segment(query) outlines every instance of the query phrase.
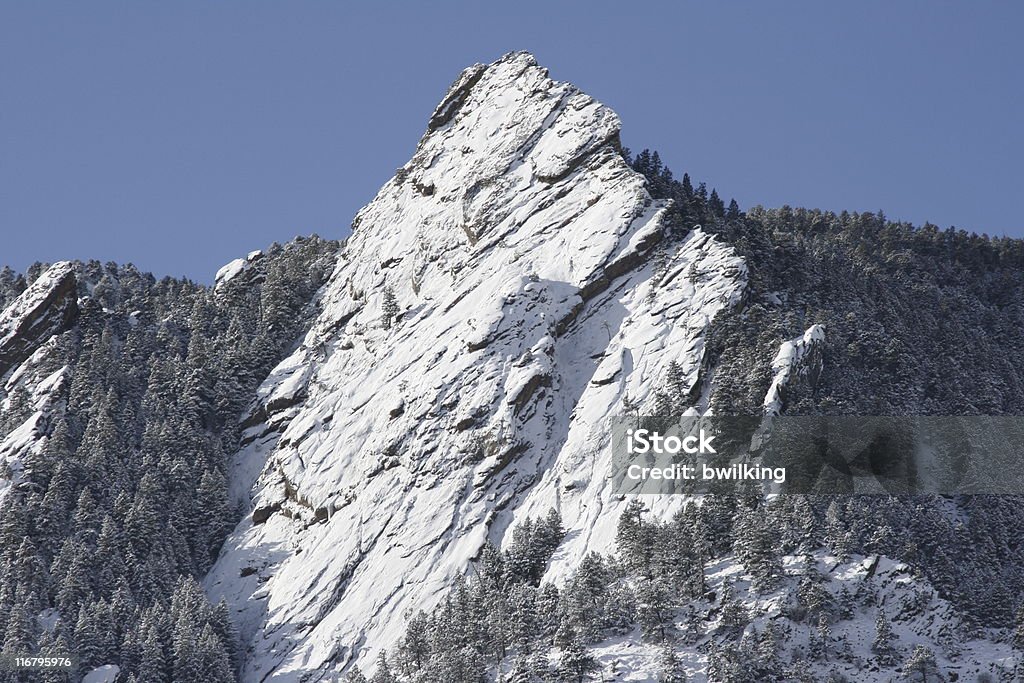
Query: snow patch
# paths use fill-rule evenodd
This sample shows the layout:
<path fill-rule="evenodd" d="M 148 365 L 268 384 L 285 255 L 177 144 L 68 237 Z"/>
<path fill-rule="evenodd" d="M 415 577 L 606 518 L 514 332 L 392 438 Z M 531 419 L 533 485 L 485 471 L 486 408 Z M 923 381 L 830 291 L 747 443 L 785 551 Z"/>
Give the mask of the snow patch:
<path fill-rule="evenodd" d="M 121 669 L 117 665 L 111 664 L 107 664 L 93 669 L 82 678 L 82 683 L 115 683 Z"/>

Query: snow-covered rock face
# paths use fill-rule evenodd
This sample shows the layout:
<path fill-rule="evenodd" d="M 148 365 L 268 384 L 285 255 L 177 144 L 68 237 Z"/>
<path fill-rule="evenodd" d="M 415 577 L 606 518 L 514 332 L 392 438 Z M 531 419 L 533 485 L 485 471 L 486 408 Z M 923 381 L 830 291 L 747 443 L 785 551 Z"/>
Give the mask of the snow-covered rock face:
<path fill-rule="evenodd" d="M 697 229 L 675 245 L 656 274 L 646 254 L 661 240 L 663 208 L 617 151 L 619 121 L 614 113 L 570 85 L 551 80 L 529 55 L 520 53 L 465 70 L 437 109 L 414 156 L 362 211 L 322 301 L 324 311 L 297 351 L 276 369 L 260 392 L 259 419 L 235 462 L 236 486 L 252 487 L 253 513 L 239 525 L 206 582 L 212 598 L 226 597 L 238 612 L 248 654 L 244 680 L 330 680 L 355 661 L 367 664 L 401 635 L 409 611 L 433 606 L 488 539 L 498 542 L 514 521 L 559 507 L 569 534 L 548 572 L 555 581 L 587 551 L 609 549 L 620 505 L 608 488 L 610 416 L 620 413 L 625 396 L 642 405 L 664 381 L 665 368 L 674 360 L 683 368 L 697 407 L 706 393 L 703 336 L 714 315 L 740 298 L 747 270 L 731 249 Z"/>
<path fill-rule="evenodd" d="M 24 292 L 0 314 L 0 378 L 24 360 L 43 342 L 54 334 L 67 328 L 78 312 L 76 300 L 76 280 L 73 263 L 62 261 L 51 266 Z"/>
<path fill-rule="evenodd" d="M 214 288 L 219 291 L 225 285 L 234 279 L 239 275 L 250 269 L 255 262 L 262 258 L 263 254 L 262 250 L 256 250 L 251 252 L 244 258 L 235 259 L 220 268 L 215 275 L 215 281 Z"/>
<path fill-rule="evenodd" d="M 12 485 L 16 485 L 21 479 L 23 471 L 23 460 L 32 452 L 39 452 L 45 445 L 45 436 L 49 433 L 53 413 L 63 409 L 68 368 L 64 367 L 47 376 L 42 376 L 34 369 L 35 361 L 40 360 L 51 350 L 51 344 L 42 347 L 13 373 L 3 387 L 6 398 L 0 401 L 0 415 L 10 408 L 12 390 L 16 387 L 26 390 L 28 397 L 29 416 L 21 424 L 0 437 L 0 472 L 10 471 L 11 479 L 0 478 L 0 502 L 6 496 Z"/>
<path fill-rule="evenodd" d="M 796 376 L 815 372 L 820 369 L 820 358 L 814 355 L 825 338 L 825 331 L 823 326 L 816 324 L 808 328 L 802 336 L 783 342 L 772 364 L 773 378 L 764 400 L 765 415 L 770 417 L 779 415 L 783 411 L 786 386 Z"/>

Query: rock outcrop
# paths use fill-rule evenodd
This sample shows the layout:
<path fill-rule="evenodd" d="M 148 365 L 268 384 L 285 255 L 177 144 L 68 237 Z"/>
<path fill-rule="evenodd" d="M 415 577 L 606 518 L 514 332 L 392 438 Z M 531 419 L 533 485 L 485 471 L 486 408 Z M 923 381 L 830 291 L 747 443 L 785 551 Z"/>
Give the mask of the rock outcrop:
<path fill-rule="evenodd" d="M 6 375 L 10 370 L 29 357 L 34 350 L 53 335 L 67 329 L 73 322 L 78 312 L 77 301 L 77 283 L 73 263 L 64 261 L 50 266 L 38 279 L 0 314 L 0 377 Z"/>
<path fill-rule="evenodd" d="M 698 229 L 662 248 L 665 206 L 648 195 L 644 179 L 625 163 L 618 145 L 619 117 L 569 84 L 553 81 L 529 54 L 517 53 L 464 71 L 435 112 L 413 157 L 355 218 L 354 232 L 322 297 L 322 313 L 292 357 L 284 361 L 261 388 L 257 419 L 235 459 L 236 486 L 251 487 L 251 513 L 233 533 L 205 585 L 214 601 L 225 596 L 238 615 L 247 652 L 245 680 L 331 680 L 356 661 L 366 664 L 400 636 L 409 612 L 436 604 L 488 539 L 499 543 L 515 521 L 559 508 L 569 533 L 547 576 L 556 581 L 590 549 L 608 550 L 621 502 L 608 489 L 610 416 L 620 413 L 625 397 L 643 404 L 661 384 L 669 362 L 678 362 L 698 402 L 705 400 L 704 335 L 715 313 L 739 301 L 747 269 L 731 249 Z M 649 256 L 655 247 L 665 251 L 657 269 Z"/>

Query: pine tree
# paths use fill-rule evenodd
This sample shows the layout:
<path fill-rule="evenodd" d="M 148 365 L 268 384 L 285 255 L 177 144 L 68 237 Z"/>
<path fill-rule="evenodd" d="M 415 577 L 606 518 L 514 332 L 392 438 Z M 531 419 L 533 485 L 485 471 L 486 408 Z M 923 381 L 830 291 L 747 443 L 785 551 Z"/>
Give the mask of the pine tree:
<path fill-rule="evenodd" d="M 69 503 L 74 497 L 73 476 L 69 463 L 71 456 L 69 448 L 63 455 L 59 456 L 53 469 L 53 473 L 43 497 L 40 513 L 37 521 L 39 533 L 39 546 L 50 556 L 56 555 L 64 539 L 70 515 Z M 52 435 L 47 445 L 57 449 L 56 443 L 63 443 L 61 450 L 66 449 L 66 440 L 56 441 Z M 62 419 L 59 424 L 65 424 Z"/>
<path fill-rule="evenodd" d="M 399 668 L 404 675 L 409 676 L 424 668 L 430 655 L 430 622 L 426 613 L 420 611 L 410 619 L 406 627 L 405 635 L 398 647 L 397 659 Z"/>
<path fill-rule="evenodd" d="M 926 683 L 930 680 L 936 681 L 939 674 L 938 666 L 934 655 L 930 649 L 923 645 L 918 645 L 914 649 L 910 656 L 903 665 L 903 670 L 907 673 L 910 680 L 920 681 L 920 683 Z"/>
<path fill-rule="evenodd" d="M 101 527 L 97 543 L 96 562 L 99 568 L 96 573 L 96 588 L 98 595 L 106 597 L 112 596 L 117 584 L 127 571 L 123 558 L 125 547 L 123 539 L 115 521 L 110 515 L 105 515 Z"/>
<path fill-rule="evenodd" d="M 692 198 L 694 194 L 694 190 L 688 173 L 684 173 L 683 177 L 681 181 L 681 189 L 682 193 L 685 198 Z"/>
<path fill-rule="evenodd" d="M 238 669 L 240 665 L 240 654 L 238 650 L 238 635 L 235 625 L 231 620 L 229 608 L 226 599 L 222 598 L 211 610 L 209 622 L 226 650 L 233 671 Z"/>
<path fill-rule="evenodd" d="M 876 634 L 872 644 L 872 650 L 881 664 L 889 664 L 893 663 L 894 648 L 893 646 L 894 636 L 890 623 L 881 609 L 875 623 Z"/>
<path fill-rule="evenodd" d="M 172 638 L 173 658 L 173 679 L 175 683 L 201 683 L 203 674 L 201 664 L 198 640 L 200 634 L 196 631 L 196 621 L 187 615 L 182 615 L 175 621 Z"/>
<path fill-rule="evenodd" d="M 833 601 L 832 596 L 824 586 L 824 578 L 818 569 L 816 557 L 812 554 L 806 554 L 804 558 L 804 571 L 797 589 L 797 599 L 799 605 L 810 619 L 815 620 L 823 613 L 827 613 L 831 610 Z"/>
<path fill-rule="evenodd" d="M 7 616 L 6 628 L 3 635 L 2 654 L 11 657 L 33 652 L 36 648 L 37 628 L 35 616 L 31 611 L 30 602 L 24 594 L 18 594 L 15 599 L 14 604 Z"/>
<path fill-rule="evenodd" d="M 126 532 L 127 540 L 137 557 L 146 557 L 153 548 L 156 541 L 161 535 L 163 512 L 166 508 L 165 493 L 156 473 L 150 472 L 142 476 L 126 521 Z"/>
<path fill-rule="evenodd" d="M 820 545 L 819 536 L 815 514 L 806 496 L 789 496 L 786 501 L 791 504 L 783 513 L 784 520 L 783 531 L 786 550 L 807 556 Z"/>
<path fill-rule="evenodd" d="M 389 286 L 385 286 L 383 293 L 382 314 L 382 327 L 387 330 L 391 328 L 396 319 L 399 312 L 399 307 L 393 291 Z"/>
<path fill-rule="evenodd" d="M 764 592 L 772 590 L 777 584 L 783 573 L 778 551 L 779 541 L 776 535 L 775 526 L 769 519 L 764 504 L 751 508 L 740 506 L 734 526 L 734 551 L 752 577 L 752 586 L 755 591 Z"/>
<path fill-rule="evenodd" d="M 660 388 L 655 391 L 652 409 L 653 415 L 660 419 L 659 423 L 665 422 L 676 413 L 674 398 L 669 392 Z"/>
<path fill-rule="evenodd" d="M 143 635 L 141 645 L 141 657 L 138 672 L 139 680 L 156 683 L 166 683 L 170 680 L 171 664 L 166 655 L 169 644 L 165 638 L 166 626 L 163 617 L 156 612 L 154 608 L 145 615 L 140 625 Z"/>
<path fill-rule="evenodd" d="M 222 681 L 229 683 L 234 680 L 233 668 L 226 648 L 210 623 L 207 623 L 201 632 L 196 645 L 196 654 L 198 667 L 202 674 L 202 680 Z"/>
<path fill-rule="evenodd" d="M 89 547 L 70 538 L 63 545 L 60 552 L 53 565 L 53 576 L 56 589 L 56 603 L 63 614 L 77 614 L 80 607 L 92 598 L 93 592 L 94 567 L 91 560 Z"/>
<path fill-rule="evenodd" d="M 826 541 L 838 560 L 843 562 L 849 559 L 851 548 L 851 539 L 843 515 L 843 511 L 838 501 L 831 501 L 826 513 Z"/>
<path fill-rule="evenodd" d="M 659 581 L 643 580 L 638 583 L 636 591 L 636 601 L 637 619 L 644 637 L 652 642 L 664 642 L 666 638 L 666 629 L 670 621 L 670 614 L 667 609 L 668 595 Z"/>
<path fill-rule="evenodd" d="M 83 604 L 79 609 L 77 620 L 74 629 L 75 652 L 80 659 L 81 665 L 86 671 L 101 665 L 105 655 L 104 648 L 100 641 L 102 629 L 102 625 L 98 622 L 96 611 L 93 604 Z"/>
<path fill-rule="evenodd" d="M 817 631 L 818 653 L 825 661 L 828 661 L 831 642 L 831 628 L 827 614 L 821 613 L 818 618 Z"/>
<path fill-rule="evenodd" d="M 738 204 L 735 199 L 731 199 L 727 209 L 725 216 L 727 220 L 738 220 L 741 216 L 741 212 Z"/>
<path fill-rule="evenodd" d="M 231 527 L 232 514 L 227 491 L 227 485 L 224 475 L 217 469 L 208 469 L 203 474 L 196 495 L 196 507 L 199 517 L 196 527 L 196 537 L 194 542 L 199 558 L 199 569 L 201 573 L 205 571 L 216 557 L 222 543 Z"/>
<path fill-rule="evenodd" d="M 637 498 L 633 498 L 628 504 L 620 516 L 617 529 L 616 544 L 621 561 L 627 569 L 637 572 L 645 576 L 649 576 L 653 557 L 653 528 L 644 521 L 643 515 L 646 511 L 646 506 Z"/>
<path fill-rule="evenodd" d="M 686 683 L 687 679 L 684 668 L 673 647 L 669 644 L 665 644 L 661 649 L 659 657 L 659 664 L 658 681 L 661 683 Z"/>
<path fill-rule="evenodd" d="M 536 605 L 536 590 L 532 586 L 517 584 L 512 587 L 508 595 L 509 615 L 509 633 L 511 643 L 516 646 L 521 653 L 527 653 L 531 650 L 533 639 L 540 635 L 541 627 Z"/>
<path fill-rule="evenodd" d="M 292 327 L 291 321 L 295 319 L 297 311 L 303 306 L 301 294 L 294 286 L 289 275 L 287 268 L 284 264 L 276 264 L 267 269 L 265 281 L 261 289 L 261 306 L 263 325 L 264 329 L 271 335 L 275 347 L 283 342 Z"/>
<path fill-rule="evenodd" d="M 754 683 L 748 676 L 744 675 L 740 661 L 740 653 L 736 647 L 728 643 L 716 643 L 712 641 L 708 648 L 708 680 L 732 683 Z"/>
<path fill-rule="evenodd" d="M 749 621 L 749 616 L 746 610 L 739 601 L 735 595 L 735 590 L 732 581 L 726 581 L 723 585 L 720 601 L 721 607 L 721 626 L 735 630 L 740 630 L 746 626 Z"/>
<path fill-rule="evenodd" d="M 1016 621 L 1013 639 L 1013 646 L 1019 651 L 1024 652 L 1024 603 L 1018 609 L 1016 615 Z"/>
<path fill-rule="evenodd" d="M 354 665 L 345 678 L 345 683 L 368 683 L 366 678 L 358 666 Z"/>
<path fill-rule="evenodd" d="M 588 677 L 589 673 L 597 669 L 597 662 L 589 653 L 579 640 L 574 638 L 564 648 L 559 659 L 559 671 L 566 679 L 581 683 Z"/>
<path fill-rule="evenodd" d="M 73 519 L 74 531 L 80 542 L 90 546 L 94 545 L 100 529 L 100 520 L 97 502 L 90 489 L 85 487 L 78 499 Z"/>
<path fill-rule="evenodd" d="M 376 670 L 370 680 L 370 683 L 398 683 L 398 682 L 391 670 L 386 654 L 382 651 L 378 656 L 376 664 Z"/>
<path fill-rule="evenodd" d="M 11 563 L 11 571 L 8 578 L 25 593 L 30 593 L 37 596 L 43 596 L 47 593 L 49 577 L 45 561 L 30 537 L 26 536 L 21 542 Z"/>
<path fill-rule="evenodd" d="M 714 214 L 719 217 L 724 217 L 726 212 L 724 203 L 719 196 L 716 189 L 712 189 L 708 202 L 708 206 Z"/>
<path fill-rule="evenodd" d="M 560 592 L 552 583 L 543 583 L 538 589 L 534 601 L 537 617 L 539 635 L 548 638 L 553 637 L 558 626 L 558 615 L 560 599 Z"/>
<path fill-rule="evenodd" d="M 706 185 L 704 182 L 700 182 L 695 192 L 695 197 L 698 201 L 699 205 L 702 207 L 706 205 L 708 201 L 708 193 Z"/>
<path fill-rule="evenodd" d="M 674 359 L 668 363 L 666 371 L 665 384 L 673 402 L 680 405 L 684 403 L 688 397 L 688 388 L 684 372 L 682 366 Z"/>
<path fill-rule="evenodd" d="M 558 547 L 565 536 L 566 532 L 562 522 L 561 516 L 557 509 L 551 507 L 547 514 L 537 525 L 536 529 L 537 541 L 540 552 L 544 554 L 545 560 L 545 564 Z"/>

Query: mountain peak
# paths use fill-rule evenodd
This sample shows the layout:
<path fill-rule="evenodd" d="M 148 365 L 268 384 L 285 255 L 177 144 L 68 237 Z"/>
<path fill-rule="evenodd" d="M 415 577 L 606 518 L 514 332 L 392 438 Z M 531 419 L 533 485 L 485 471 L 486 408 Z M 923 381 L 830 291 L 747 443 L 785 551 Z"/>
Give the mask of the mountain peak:
<path fill-rule="evenodd" d="M 716 312 L 736 301 L 746 278 L 742 261 L 710 235 L 695 231 L 666 256 L 669 284 L 654 290 L 649 252 L 663 238 L 665 204 L 653 200 L 618 148 L 619 120 L 615 113 L 568 83 L 553 81 L 528 53 L 510 53 L 492 64 L 465 69 L 441 101 L 413 157 L 360 213 L 321 301 L 322 312 L 298 350 L 278 367 L 260 390 L 259 424 L 248 432 L 234 471 L 263 470 L 252 484 L 252 513 L 229 540 L 206 585 L 243 612 L 243 637 L 259 652 L 247 662 L 252 679 L 367 662 L 401 635 L 402 615 L 435 606 L 487 540 L 500 544 L 508 525 L 558 506 L 574 536 L 562 559 L 568 564 L 591 549 L 605 549 L 618 511 L 604 480 L 603 441 L 625 394 L 643 400 L 673 360 L 696 387 L 703 362 L 703 333 Z M 692 267 L 704 273 L 699 283 L 675 275 Z M 239 582 L 240 565 L 251 573 Z M 288 544 L 296 554 L 277 552 Z"/>
<path fill-rule="evenodd" d="M 562 177 L 589 154 L 609 143 L 618 144 L 619 119 L 613 112 L 570 84 L 552 80 L 530 53 L 514 51 L 489 65 L 476 64 L 464 70 L 454 82 L 433 113 L 414 157 L 397 175 L 401 181 L 410 175 L 433 181 L 429 169 L 438 167 L 438 156 L 453 155 L 466 172 L 482 179 L 507 171 L 513 163 L 528 164 L 539 178 L 554 180 Z"/>

